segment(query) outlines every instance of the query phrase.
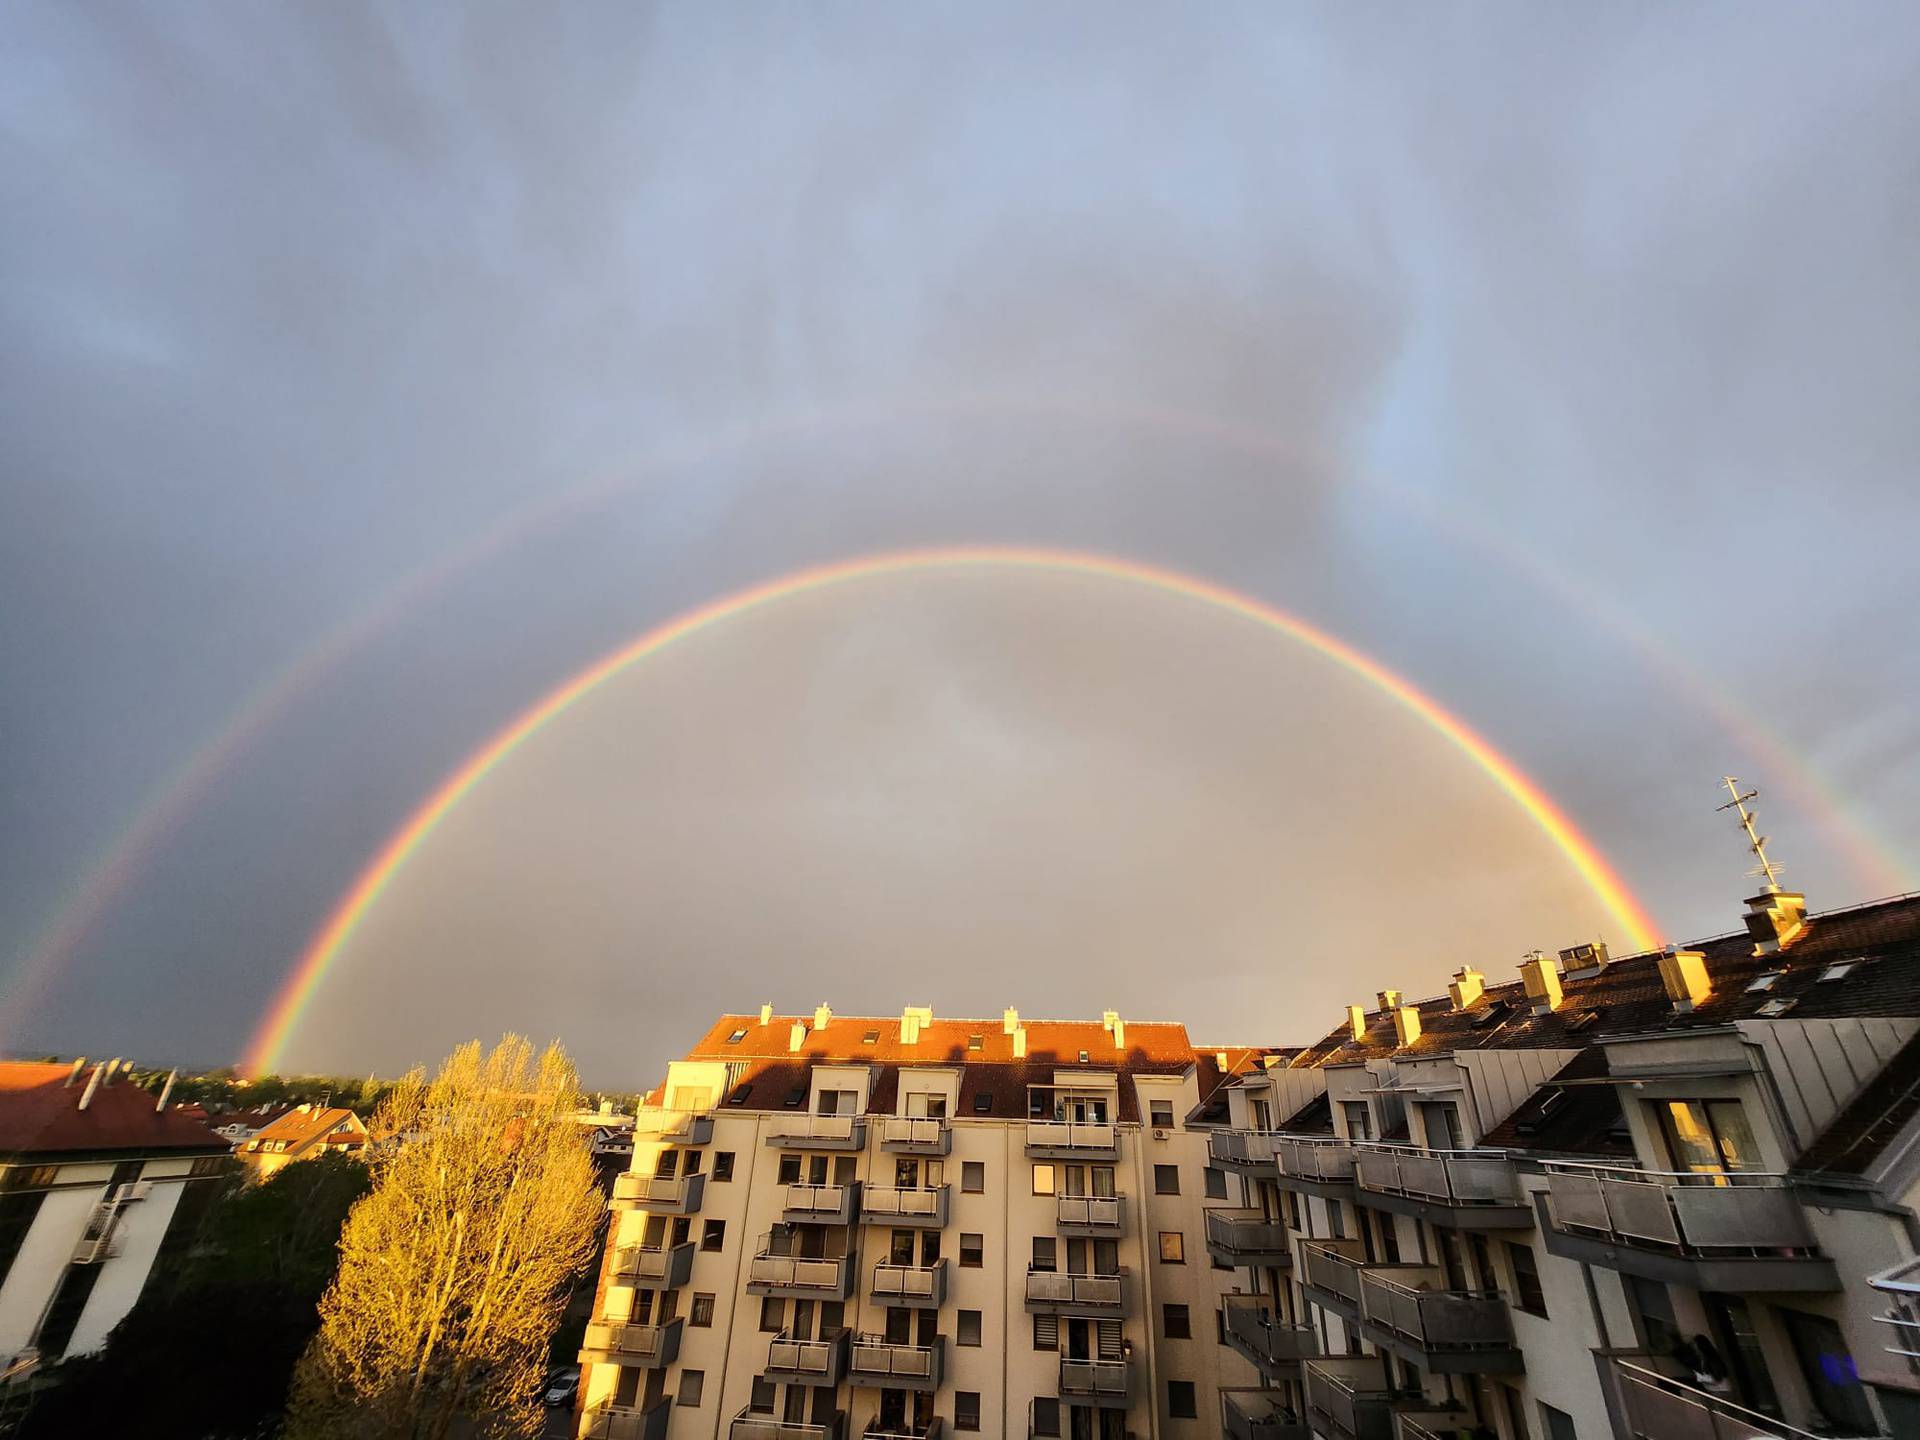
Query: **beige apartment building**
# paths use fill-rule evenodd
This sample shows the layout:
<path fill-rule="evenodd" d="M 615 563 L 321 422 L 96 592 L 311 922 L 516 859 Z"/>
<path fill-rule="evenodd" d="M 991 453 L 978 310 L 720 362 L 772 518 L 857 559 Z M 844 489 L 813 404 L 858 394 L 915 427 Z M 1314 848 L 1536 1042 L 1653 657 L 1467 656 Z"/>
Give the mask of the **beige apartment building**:
<path fill-rule="evenodd" d="M 1528 958 L 1510 980 L 1462 969 L 1441 997 L 1409 1002 L 1389 990 L 1305 1049 L 1196 1048 L 1176 1023 L 937 1020 L 924 1009 L 889 1018 L 727 1016 L 680 1061 L 641 1113 L 632 1171 L 623 1175 L 584 1362 L 579 1435 L 614 1439 L 843 1440 L 847 1437 L 1234 1437 L 1238 1440 L 1691 1440 L 1696 1437 L 1920 1436 L 1920 1301 L 1920 896 L 1808 917 L 1800 897 L 1771 889 L 1748 901 L 1744 929 L 1685 948 L 1615 960 L 1596 944 Z"/>

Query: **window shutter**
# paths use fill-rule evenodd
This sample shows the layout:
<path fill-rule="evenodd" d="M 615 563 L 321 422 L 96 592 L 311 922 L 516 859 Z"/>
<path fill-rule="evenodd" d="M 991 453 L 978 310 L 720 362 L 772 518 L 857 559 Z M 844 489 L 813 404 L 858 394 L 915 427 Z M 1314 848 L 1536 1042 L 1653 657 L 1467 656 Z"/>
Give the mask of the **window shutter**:
<path fill-rule="evenodd" d="M 1034 1320 L 1034 1349 L 1039 1350 L 1058 1350 L 1058 1317 L 1051 1315 L 1035 1315 Z"/>

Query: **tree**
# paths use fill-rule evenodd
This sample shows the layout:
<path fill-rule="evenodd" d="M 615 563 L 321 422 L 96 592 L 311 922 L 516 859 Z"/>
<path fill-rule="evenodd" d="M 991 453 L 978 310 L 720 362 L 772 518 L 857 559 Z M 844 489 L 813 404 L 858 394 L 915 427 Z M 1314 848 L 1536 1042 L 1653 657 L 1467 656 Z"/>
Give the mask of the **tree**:
<path fill-rule="evenodd" d="M 574 1280 L 595 1259 L 602 1200 L 589 1154 L 570 1116 L 578 1104 L 577 1075 L 557 1045 L 536 1057 L 527 1040 L 509 1035 L 487 1054 L 476 1041 L 457 1050 L 429 1085 L 419 1071 L 401 1080 L 376 1115 L 372 1129 L 373 1188 L 347 1218 L 336 1280 L 321 1303 L 321 1327 L 296 1374 L 287 1434 L 291 1440 L 380 1437 L 384 1440 L 444 1440 L 458 1419 L 480 1436 L 532 1436 L 543 1421 L 537 1400 L 551 1336 Z"/>

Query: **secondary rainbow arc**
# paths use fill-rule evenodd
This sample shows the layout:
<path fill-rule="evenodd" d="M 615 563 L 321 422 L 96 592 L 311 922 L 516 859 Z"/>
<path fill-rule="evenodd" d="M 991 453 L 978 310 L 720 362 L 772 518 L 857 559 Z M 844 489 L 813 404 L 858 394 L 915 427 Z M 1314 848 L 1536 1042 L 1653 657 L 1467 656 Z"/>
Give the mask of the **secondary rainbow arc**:
<path fill-rule="evenodd" d="M 242 1068 L 253 1074 L 273 1067 L 326 974 L 369 911 L 437 826 L 489 773 L 531 737 L 611 678 L 683 639 L 776 602 L 828 587 L 905 572 L 976 567 L 1025 569 L 1081 574 L 1144 585 L 1228 612 L 1288 636 L 1365 681 L 1426 722 L 1480 768 L 1529 815 L 1615 920 L 1633 947 L 1646 950 L 1660 943 L 1658 927 L 1609 862 L 1541 788 L 1485 739 L 1411 682 L 1344 641 L 1278 608 L 1220 585 L 1146 563 L 1090 553 L 1012 546 L 958 546 L 892 552 L 818 566 L 778 577 L 679 614 L 588 666 L 531 706 L 472 754 L 412 813 L 363 870 L 307 946 L 246 1047 Z"/>

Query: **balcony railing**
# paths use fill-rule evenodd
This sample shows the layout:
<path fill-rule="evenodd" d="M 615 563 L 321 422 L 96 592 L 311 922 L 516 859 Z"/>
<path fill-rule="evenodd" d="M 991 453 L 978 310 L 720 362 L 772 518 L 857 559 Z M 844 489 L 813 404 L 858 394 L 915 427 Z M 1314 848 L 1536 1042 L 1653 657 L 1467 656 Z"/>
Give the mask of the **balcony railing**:
<path fill-rule="evenodd" d="M 1395 1410 L 1393 1417 L 1393 1440 L 1475 1440 L 1479 1433 L 1470 1416 L 1460 1410 L 1403 1410 Z"/>
<path fill-rule="evenodd" d="M 1313 1326 L 1290 1324 L 1274 1315 L 1260 1296 L 1230 1295 L 1223 1298 L 1227 1333 L 1230 1345 L 1270 1375 L 1297 1367 L 1299 1363 L 1320 1353 L 1319 1334 Z"/>
<path fill-rule="evenodd" d="M 795 1149 L 818 1149 L 847 1151 L 865 1149 L 866 1117 L 858 1115 L 823 1115 L 802 1113 L 776 1116 L 769 1122 L 767 1144 Z"/>
<path fill-rule="evenodd" d="M 616 1175 L 612 1201 L 614 1209 L 644 1209 L 654 1213 L 690 1215 L 699 1211 L 707 1176 L 703 1173 L 675 1176 L 644 1175 L 629 1171 Z"/>
<path fill-rule="evenodd" d="M 1355 1147 L 1355 1172 L 1360 1191 L 1399 1196 L 1439 1206 L 1458 1208 L 1516 1207 L 1524 1204 L 1511 1158 L 1504 1150 L 1436 1150 L 1402 1146 L 1368 1144 Z"/>
<path fill-rule="evenodd" d="M 1274 1151 L 1279 1177 L 1282 1181 L 1293 1180 L 1324 1186 L 1343 1186 L 1353 1183 L 1355 1167 L 1354 1147 L 1350 1141 L 1331 1137 L 1281 1135 L 1275 1137 Z"/>
<path fill-rule="evenodd" d="M 866 1222 L 920 1228 L 943 1228 L 947 1223 L 949 1203 L 949 1186 L 942 1185 L 931 1188 L 910 1188 L 869 1186 L 863 1191 L 862 1216 Z"/>
<path fill-rule="evenodd" d="M 1210 1254 L 1223 1263 L 1235 1266 L 1289 1267 L 1293 1261 L 1286 1224 L 1255 1211 L 1210 1208 L 1204 1211 L 1205 1241 Z"/>
<path fill-rule="evenodd" d="M 668 1144 L 698 1146 L 710 1143 L 714 1121 L 710 1113 L 681 1110 L 662 1110 L 643 1108 L 637 1113 L 634 1133 L 636 1137 Z"/>
<path fill-rule="evenodd" d="M 943 1258 L 928 1266 L 882 1262 L 875 1265 L 873 1271 L 872 1294 L 876 1299 L 914 1308 L 936 1308 L 944 1303 L 947 1286 L 947 1261 Z"/>
<path fill-rule="evenodd" d="M 1275 1167 L 1275 1136 L 1269 1132 L 1242 1129 L 1238 1130 L 1215 1130 L 1208 1135 L 1209 1156 L 1215 1163 L 1238 1171 L 1271 1174 Z"/>
<path fill-rule="evenodd" d="M 783 1218 L 791 1222 L 825 1224 L 848 1224 L 854 1220 L 862 1191 L 859 1182 L 844 1184 L 816 1184 L 795 1182 L 785 1185 L 783 1200 Z"/>
<path fill-rule="evenodd" d="M 1889 1353 L 1911 1361 L 1920 1361 L 1920 1257 L 1869 1277 L 1868 1284 L 1888 1297 L 1888 1309 L 1881 1322 L 1890 1327 L 1886 1349 Z"/>
<path fill-rule="evenodd" d="M 1446 1289 L 1444 1275 L 1437 1267 L 1392 1266 L 1360 1270 L 1362 1318 L 1371 1326 L 1390 1332 L 1426 1355 L 1471 1351 L 1510 1351 L 1515 1346 L 1505 1297 L 1495 1292 Z"/>
<path fill-rule="evenodd" d="M 1262 1390 L 1222 1390 L 1223 1432 L 1232 1440 L 1311 1440 L 1304 1414 L 1284 1405 L 1276 1392 Z"/>
<path fill-rule="evenodd" d="M 1625 1168 L 1554 1163 L 1547 1166 L 1553 1220 L 1557 1229 L 1590 1234 L 1611 1244 L 1660 1248 L 1684 1254 L 1713 1255 L 1812 1251 L 1814 1244 L 1803 1211 L 1783 1175 L 1746 1172 L 1711 1174 L 1651 1172 Z"/>
<path fill-rule="evenodd" d="M 943 1419 L 937 1416 L 930 1417 L 926 1423 L 917 1425 L 909 1421 L 887 1422 L 876 1416 L 868 1422 L 862 1431 L 863 1440 L 941 1440 L 945 1433 Z"/>
<path fill-rule="evenodd" d="M 943 1155 L 950 1153 L 952 1134 L 949 1122 L 945 1118 L 888 1116 L 879 1119 L 880 1143 L 884 1150 L 900 1153 Z"/>
<path fill-rule="evenodd" d="M 1394 1389 L 1384 1363 L 1378 1356 L 1357 1357 L 1326 1357 L 1305 1362 L 1303 1373 L 1309 1423 L 1317 1434 L 1335 1433 L 1357 1440 L 1391 1440 L 1393 1406 L 1406 1397 Z"/>
<path fill-rule="evenodd" d="M 769 1342 L 765 1376 L 770 1381 L 822 1386 L 837 1385 L 846 1372 L 850 1333 L 846 1327 L 839 1327 L 816 1339 L 796 1339 L 790 1331 L 782 1331 Z"/>
<path fill-rule="evenodd" d="M 749 1267 L 749 1292 L 764 1295 L 779 1295 L 807 1298 L 846 1299 L 850 1293 L 853 1257 L 804 1257 L 762 1251 L 752 1257 Z"/>
<path fill-rule="evenodd" d="M 1356 1307 L 1360 1304 L 1360 1270 L 1365 1262 L 1363 1243 L 1357 1239 L 1335 1239 L 1303 1242 L 1300 1251 L 1303 1283 Z"/>
<path fill-rule="evenodd" d="M 577 1440 L 665 1440 L 672 1402 L 670 1398 L 663 1397 L 647 1409 L 606 1404 L 593 1408 L 582 1416 Z"/>
<path fill-rule="evenodd" d="M 890 1342 L 881 1336 L 859 1335 L 853 1339 L 849 1373 L 853 1383 L 860 1385 L 930 1391 L 939 1388 L 943 1369 L 944 1337 L 938 1337 L 929 1345 Z"/>
<path fill-rule="evenodd" d="M 676 1317 L 663 1325 L 616 1322 L 594 1322 L 587 1325 L 580 1357 L 583 1363 L 618 1363 L 641 1368 L 659 1368 L 672 1364 L 679 1354 L 684 1317 Z"/>
<path fill-rule="evenodd" d="M 1789 1440 L 1817 1440 L 1811 1433 L 1749 1410 L 1646 1367 L 1617 1357 L 1609 1357 L 1606 1362 L 1626 1433 L 1640 1440 Z"/>
<path fill-rule="evenodd" d="M 1072 1158 L 1116 1158 L 1118 1153 L 1118 1130 L 1114 1124 L 1099 1122 L 1056 1121 L 1033 1120 L 1028 1122 L 1026 1148 L 1028 1156 Z"/>
<path fill-rule="evenodd" d="M 1029 1270 L 1026 1279 L 1026 1300 L 1029 1311 L 1054 1311 L 1118 1316 L 1125 1310 L 1127 1273 L 1124 1268 L 1116 1273 L 1102 1274 Z"/>
<path fill-rule="evenodd" d="M 635 1245 L 619 1247 L 615 1252 L 610 1274 L 613 1280 L 626 1285 L 656 1288 L 671 1288 L 685 1284 L 689 1277 L 695 1248 L 691 1240 L 675 1245 Z"/>
<path fill-rule="evenodd" d="M 729 1427 L 729 1440 L 846 1440 L 846 1418 L 844 1411 L 834 1411 L 826 1421 L 810 1422 L 785 1420 L 769 1412 L 756 1411 L 748 1407 L 734 1415 Z"/>
<path fill-rule="evenodd" d="M 1071 1236 L 1114 1236 L 1124 1232 L 1126 1225 L 1125 1196 L 1093 1196 L 1059 1195 L 1056 1199 L 1056 1226 L 1061 1234 Z"/>
<path fill-rule="evenodd" d="M 1100 1403 L 1125 1405 L 1129 1394 L 1131 1375 L 1130 1361 L 1118 1358 L 1096 1359 L 1062 1357 L 1059 1364 L 1058 1390 L 1061 1398 L 1090 1399 Z"/>

